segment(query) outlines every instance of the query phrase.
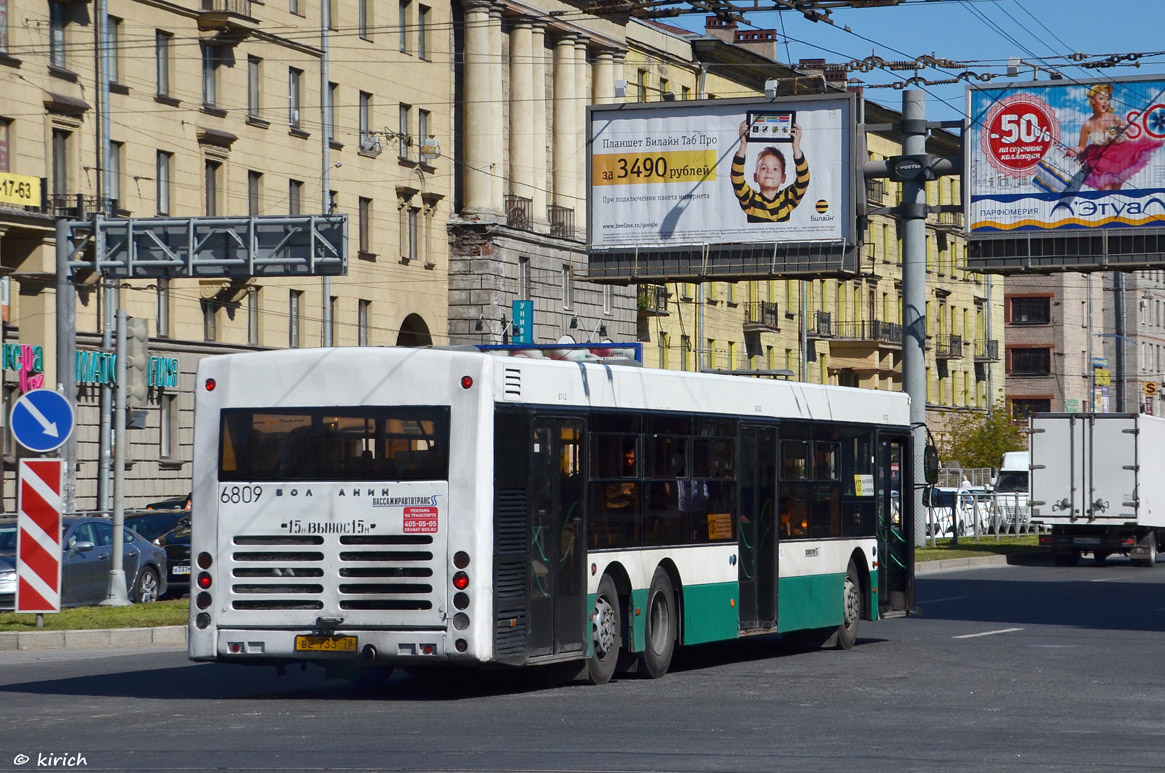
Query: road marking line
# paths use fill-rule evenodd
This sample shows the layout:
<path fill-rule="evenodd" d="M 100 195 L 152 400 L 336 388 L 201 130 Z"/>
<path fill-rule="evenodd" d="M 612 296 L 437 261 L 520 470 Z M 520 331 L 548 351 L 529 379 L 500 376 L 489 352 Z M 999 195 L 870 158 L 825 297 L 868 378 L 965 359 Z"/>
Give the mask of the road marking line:
<path fill-rule="evenodd" d="M 950 601 L 966 599 L 966 596 L 960 596 L 956 597 L 950 597 L 939 599 L 933 600 L 929 600 L 918 602 L 921 604 L 929 604 L 940 603 Z"/>
<path fill-rule="evenodd" d="M 955 639 L 962 639 L 979 637 L 1005 633 L 1021 631 L 1025 629 L 1017 627 L 977 633 L 955 636 L 951 637 Z"/>
<path fill-rule="evenodd" d="M 1113 577 L 1109 578 L 1092 579 L 1088 582 L 1109 582 L 1119 578 Z"/>

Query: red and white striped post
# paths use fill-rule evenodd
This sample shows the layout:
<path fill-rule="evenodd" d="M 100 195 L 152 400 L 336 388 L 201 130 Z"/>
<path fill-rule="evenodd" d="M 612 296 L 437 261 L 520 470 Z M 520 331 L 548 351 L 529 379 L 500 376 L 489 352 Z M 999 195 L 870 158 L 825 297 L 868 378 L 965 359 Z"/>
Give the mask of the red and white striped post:
<path fill-rule="evenodd" d="M 17 568 L 17 585 L 15 611 L 27 613 L 59 613 L 61 603 L 62 525 L 62 463 L 60 459 L 26 459 L 20 461 L 19 472 Z"/>

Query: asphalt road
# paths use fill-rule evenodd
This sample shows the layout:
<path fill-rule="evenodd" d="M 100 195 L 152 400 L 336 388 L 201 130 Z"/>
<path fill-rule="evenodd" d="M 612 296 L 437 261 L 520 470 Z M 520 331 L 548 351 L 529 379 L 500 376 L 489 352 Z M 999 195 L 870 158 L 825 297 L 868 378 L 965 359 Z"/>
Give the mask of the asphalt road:
<path fill-rule="evenodd" d="M 1160 770 L 1165 767 L 1165 566 L 1148 571 L 1115 557 L 1107 568 L 1036 565 L 971 570 L 921 577 L 917 585 L 922 616 L 864 624 L 855 650 L 794 653 L 767 637 L 681 651 L 670 675 L 660 680 L 626 678 L 601 687 L 561 682 L 530 672 L 461 676 L 441 681 L 399 673 L 378 690 L 364 691 L 324 679 L 316 668 L 278 678 L 273 670 L 188 663 L 182 651 L 165 648 L 142 650 L 0 652 L 0 770 L 46 769 L 43 755 L 81 754 L 87 770 L 519 770 L 523 771 L 1012 770 Z"/>

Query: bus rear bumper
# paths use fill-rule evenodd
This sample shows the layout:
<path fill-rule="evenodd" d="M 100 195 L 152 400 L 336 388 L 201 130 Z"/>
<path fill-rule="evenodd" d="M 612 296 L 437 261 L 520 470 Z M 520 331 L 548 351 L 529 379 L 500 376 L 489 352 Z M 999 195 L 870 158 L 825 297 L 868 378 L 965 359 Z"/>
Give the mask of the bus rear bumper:
<path fill-rule="evenodd" d="M 339 630 L 331 631 L 220 629 L 217 633 L 216 660 L 285 661 L 356 662 L 368 665 L 381 664 L 420 665 L 427 662 L 456 660 L 464 662 L 474 660 L 465 653 L 456 652 L 453 639 L 444 631 L 399 631 Z"/>

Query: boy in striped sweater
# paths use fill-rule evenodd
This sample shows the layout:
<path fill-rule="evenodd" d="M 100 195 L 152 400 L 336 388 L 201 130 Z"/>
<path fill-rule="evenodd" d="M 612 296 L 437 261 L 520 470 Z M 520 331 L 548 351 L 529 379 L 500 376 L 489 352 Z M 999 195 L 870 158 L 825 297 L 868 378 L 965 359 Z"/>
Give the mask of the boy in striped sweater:
<path fill-rule="evenodd" d="M 795 165 L 796 178 L 790 186 L 784 189 L 786 160 L 783 153 L 774 146 L 765 147 L 757 157 L 753 179 L 759 188 L 755 190 L 744 181 L 745 146 L 749 126 L 746 121 L 741 123 L 739 131 L 740 143 L 731 165 L 731 181 L 734 193 L 749 222 L 782 222 L 787 221 L 806 193 L 810 178 L 808 163 L 800 148 L 801 130 L 799 125 L 794 124 L 791 131 L 793 160 Z"/>

